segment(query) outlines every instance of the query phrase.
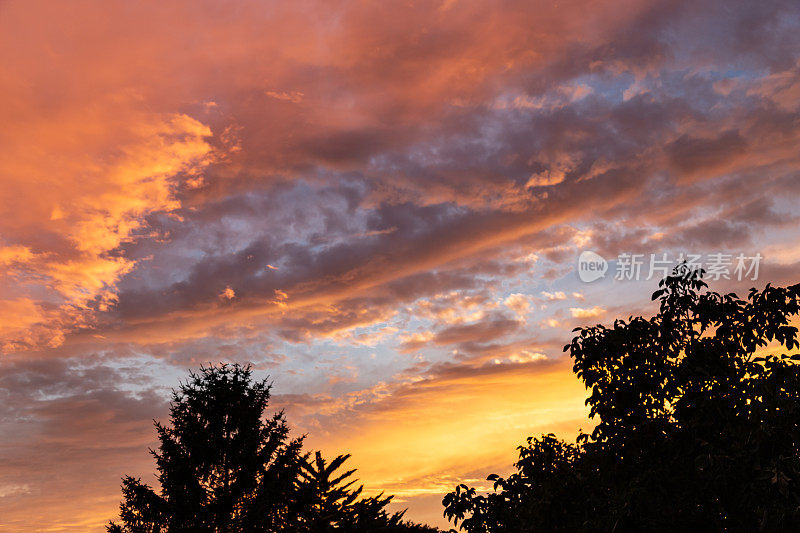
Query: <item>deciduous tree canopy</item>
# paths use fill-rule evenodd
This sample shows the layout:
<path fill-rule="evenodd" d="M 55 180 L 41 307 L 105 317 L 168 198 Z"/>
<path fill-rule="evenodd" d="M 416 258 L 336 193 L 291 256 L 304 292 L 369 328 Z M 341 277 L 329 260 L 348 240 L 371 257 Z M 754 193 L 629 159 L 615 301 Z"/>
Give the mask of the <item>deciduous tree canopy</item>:
<path fill-rule="evenodd" d="M 565 348 L 574 360 L 574 371 L 590 391 L 587 403 L 597 424 L 590 434 L 581 434 L 574 445 L 549 435 L 528 439 L 527 446 L 521 446 L 515 472 L 507 478 L 493 475 L 494 491 L 484 495 L 462 484 L 444 498 L 445 515 L 461 529 L 470 532 L 587 531 L 713 531 L 796 530 L 800 521 L 800 367 L 796 364 L 797 330 L 790 322 L 800 309 L 800 285 L 751 291 L 747 300 L 708 291 L 700 273 L 682 266 L 660 284 L 652 299 L 661 301 L 659 312 L 651 318 L 635 317 L 617 321 L 610 327 L 600 325 L 578 329 L 575 338 Z"/>

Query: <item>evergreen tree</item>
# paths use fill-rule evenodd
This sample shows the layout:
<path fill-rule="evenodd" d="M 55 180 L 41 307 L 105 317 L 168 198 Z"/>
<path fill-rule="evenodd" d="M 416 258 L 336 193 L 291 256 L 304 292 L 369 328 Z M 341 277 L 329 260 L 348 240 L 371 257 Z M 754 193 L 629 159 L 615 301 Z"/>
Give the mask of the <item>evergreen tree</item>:
<path fill-rule="evenodd" d="M 321 533 L 337 531 L 360 532 L 415 532 L 436 531 L 435 529 L 403 521 L 404 512 L 388 513 L 385 509 L 393 497 L 380 495 L 366 498 L 359 498 L 363 491 L 363 485 L 354 486 L 357 480 L 353 479 L 354 469 L 343 472 L 337 471 L 351 455 L 339 455 L 329 463 L 323 458 L 320 452 L 316 452 L 314 459 L 305 463 L 302 478 L 302 484 L 309 492 L 307 496 L 310 505 L 306 506 L 305 517 L 310 530 Z"/>
<path fill-rule="evenodd" d="M 133 477 L 125 477 L 122 484 L 123 500 L 120 506 L 120 524 L 111 523 L 107 529 L 110 533 L 241 533 L 276 532 L 436 531 L 402 521 L 402 513 L 388 514 L 385 509 L 391 497 L 359 498 L 363 488 L 352 490 L 353 481 L 346 481 L 355 472 L 335 473 L 349 456 L 339 456 L 328 465 L 318 452 L 313 463 L 302 449 L 303 438 L 291 439 L 283 412 L 265 417 L 271 388 L 266 381 L 254 381 L 250 366 L 224 365 L 201 368 L 174 392 L 170 409 L 171 426 L 155 423 L 160 445 L 158 451 L 152 451 L 156 461 L 160 493 Z"/>

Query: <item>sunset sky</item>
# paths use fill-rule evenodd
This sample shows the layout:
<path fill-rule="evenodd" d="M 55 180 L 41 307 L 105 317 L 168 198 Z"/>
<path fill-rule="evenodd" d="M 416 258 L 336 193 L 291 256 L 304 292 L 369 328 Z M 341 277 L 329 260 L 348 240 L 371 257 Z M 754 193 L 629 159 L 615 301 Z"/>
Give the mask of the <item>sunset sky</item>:
<path fill-rule="evenodd" d="M 460 481 L 483 487 L 487 472 L 507 472 L 524 437 L 550 431 L 570 440 L 589 426 L 584 391 L 562 349 L 574 327 L 653 311 L 649 299 L 658 278 L 646 280 L 651 254 L 762 255 L 757 279 L 711 281 L 713 289 L 746 294 L 749 287 L 800 282 L 800 4 L 796 1 L 601 0 L 217 1 L 0 1 L 0 531 L 97 532 L 118 513 L 120 476 L 131 473 L 153 484 L 154 419 L 166 421 L 169 390 L 204 362 L 252 362 L 258 377 L 272 376 L 274 410 L 284 408 L 293 431 L 329 456 L 346 451 L 368 491 L 393 493 L 412 519 L 442 526 L 440 498 Z M 577 259 L 587 249 L 610 261 L 606 277 L 587 284 L 578 279 Z M 640 280 L 613 279 L 625 253 L 644 256 Z"/>

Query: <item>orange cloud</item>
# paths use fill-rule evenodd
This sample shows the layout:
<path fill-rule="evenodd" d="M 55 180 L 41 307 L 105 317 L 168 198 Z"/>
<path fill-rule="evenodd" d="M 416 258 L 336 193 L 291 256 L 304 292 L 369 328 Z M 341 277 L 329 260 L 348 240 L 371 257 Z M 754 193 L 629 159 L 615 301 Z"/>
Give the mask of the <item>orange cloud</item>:
<path fill-rule="evenodd" d="M 574 307 L 570 308 L 570 312 L 572 317 L 577 318 L 595 318 L 601 316 L 605 314 L 606 310 L 599 306 L 595 306 L 591 308 L 580 308 Z"/>
<path fill-rule="evenodd" d="M 2 248 L 7 266 L 0 279 L 4 295 L 17 295 L 6 302 L 20 301 L 27 295 L 41 292 L 42 280 L 46 281 L 46 298 L 35 301 L 36 313 L 28 312 L 27 329 L 39 330 L 52 346 L 70 328 L 90 320 L 92 310 L 104 310 L 116 301 L 116 283 L 136 266 L 134 262 L 111 253 L 143 227 L 143 217 L 155 211 L 170 211 L 179 206 L 173 192 L 178 174 L 195 171 L 208 155 L 211 147 L 203 139 L 210 135 L 209 128 L 183 114 L 170 117 L 140 117 L 144 122 L 125 125 L 122 139 L 102 130 L 88 131 L 91 116 L 84 115 L 67 118 L 62 125 L 65 137 L 49 136 L 40 129 L 57 127 L 50 118 L 46 124 L 17 124 L 13 142 L 1 143 L 7 151 L 0 159 L 0 171 L 5 177 L 0 186 L 0 197 L 4 198 L 4 223 L 14 223 L 17 235 L 32 235 L 21 243 Z M 29 344 L 4 326 L 7 333 L 0 341 L 6 348 Z M 45 315 L 61 323 L 51 331 L 41 318 Z M 49 235 L 50 244 L 41 239 L 43 235 Z"/>

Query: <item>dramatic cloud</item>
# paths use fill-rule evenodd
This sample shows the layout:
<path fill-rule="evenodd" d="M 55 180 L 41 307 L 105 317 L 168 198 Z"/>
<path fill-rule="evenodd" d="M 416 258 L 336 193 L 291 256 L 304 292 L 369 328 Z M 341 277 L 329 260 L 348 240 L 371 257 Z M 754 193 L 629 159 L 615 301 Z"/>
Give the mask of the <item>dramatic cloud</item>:
<path fill-rule="evenodd" d="M 327 451 L 350 450 L 370 489 L 396 491 L 411 507 L 409 517 L 441 520 L 434 499 L 460 480 L 481 478 L 487 468 L 511 462 L 515 444 L 534 431 L 573 433 L 586 421 L 581 389 L 561 351 L 575 326 L 651 311 L 652 257 L 673 264 L 681 254 L 763 255 L 757 280 L 719 277 L 714 287 L 744 292 L 753 284 L 797 282 L 800 174 L 800 8 L 791 0 L 761 2 L 658 0 L 530 2 L 526 1 L 316 2 L 87 2 L 7 2 L 0 4 L 0 262 L 0 396 L 4 401 L 0 450 L 0 526 L 3 530 L 96 531 L 115 513 L 120 475 L 151 472 L 146 449 L 153 436 L 150 419 L 165 416 L 166 391 L 191 367 L 214 361 L 249 361 L 276 381 L 276 399 L 312 444 Z M 609 261 L 606 277 L 585 285 L 575 275 L 575 260 L 586 249 Z M 642 254 L 640 281 L 615 279 L 622 254 Z"/>

